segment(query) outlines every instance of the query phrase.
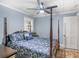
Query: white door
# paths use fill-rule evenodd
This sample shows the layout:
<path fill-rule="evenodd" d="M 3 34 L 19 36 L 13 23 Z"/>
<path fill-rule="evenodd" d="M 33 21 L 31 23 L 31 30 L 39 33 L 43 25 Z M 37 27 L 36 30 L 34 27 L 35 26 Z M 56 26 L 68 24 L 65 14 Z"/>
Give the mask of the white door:
<path fill-rule="evenodd" d="M 65 48 L 78 49 L 78 41 L 77 43 L 79 36 L 78 35 L 79 31 L 78 28 L 79 24 L 78 26 L 79 21 L 77 16 L 73 16 L 71 17 L 64 17 L 63 24 L 63 40 L 64 46 Z"/>

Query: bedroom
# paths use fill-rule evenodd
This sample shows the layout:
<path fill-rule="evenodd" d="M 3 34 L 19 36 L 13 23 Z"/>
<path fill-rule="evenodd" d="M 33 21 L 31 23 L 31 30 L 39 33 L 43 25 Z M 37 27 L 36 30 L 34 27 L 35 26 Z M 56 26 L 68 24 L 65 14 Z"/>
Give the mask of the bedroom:
<path fill-rule="evenodd" d="M 0 29 L 1 27 L 0 31 L 1 35 L 0 33 L 0 44 L 2 44 L 3 40 L 4 37 L 6 33 L 4 33 L 4 26 L 5 28 L 4 23 L 5 25 L 4 20 L 7 19 L 7 29 L 5 30 L 7 33 L 7 35 L 12 34 L 15 32 L 20 31 L 30 31 L 36 33 L 35 36 L 39 37 L 39 39 L 43 39 L 41 38 L 45 39 L 49 39 L 50 37 L 50 14 L 42 12 L 41 12 L 38 10 L 29 10 L 27 9 L 34 8 L 39 8 L 37 1 L 40 1 L 38 0 L 0 0 Z M 52 16 L 53 20 L 53 39 L 58 39 L 58 22 L 59 24 L 59 33 L 60 45 L 59 43 L 60 47 L 60 48 L 64 48 L 62 47 L 65 46 L 63 47 L 68 46 L 65 48 L 70 48 L 70 46 L 72 46 L 71 48 L 75 49 L 76 48 L 71 45 L 69 44 L 72 43 L 73 42 L 68 42 L 68 45 L 66 45 L 64 46 L 65 43 L 63 38 L 64 35 L 62 34 L 64 34 L 63 29 L 64 28 L 63 25 L 64 19 L 74 19 L 78 18 L 79 6 L 79 1 L 77 0 L 70 0 L 72 1 L 66 0 L 61 1 L 59 0 L 41 0 L 42 3 L 43 1 L 45 6 L 50 6 L 57 5 L 58 7 L 54 9 L 53 10 L 53 18 Z M 22 51 L 21 50 L 19 54 L 16 55 L 19 55 L 19 56 L 16 57 L 28 57 L 29 56 L 26 56 L 27 55 L 27 53 L 23 53 L 26 55 L 24 56 L 25 55 L 21 55 L 21 56 L 20 55 L 21 52 L 24 52 Z M 37 45 L 37 41 L 35 39 L 34 41 L 30 41 L 30 43 L 34 43 L 34 44 L 36 43 Z M 36 52 L 33 57 L 41 57 L 39 56 L 37 56 Z M 42 54 L 42 57 L 47 57 L 47 55 L 45 55 L 43 56 Z M 30 21 L 31 23 L 31 24 L 29 23 Z M 47 41 L 45 40 L 46 42 L 47 44 Z M 38 43 L 38 44 L 42 45 L 39 43 Z M 29 25 L 28 27 L 26 26 Z M 23 48 L 22 45 L 21 47 Z M 48 9 L 47 11 L 49 11 Z M 58 21 L 59 19 L 59 23 Z M 78 55 L 77 57 L 79 57 Z M 49 41 L 50 43 L 50 40 Z M 43 41 L 42 42 L 43 44 Z M 24 45 L 25 47 L 25 44 Z"/>

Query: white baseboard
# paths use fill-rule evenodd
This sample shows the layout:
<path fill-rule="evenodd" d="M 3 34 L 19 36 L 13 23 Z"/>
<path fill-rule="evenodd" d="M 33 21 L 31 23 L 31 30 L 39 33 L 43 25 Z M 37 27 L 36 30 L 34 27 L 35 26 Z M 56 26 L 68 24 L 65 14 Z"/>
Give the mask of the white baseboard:
<path fill-rule="evenodd" d="M 65 48 L 64 44 L 60 43 L 60 48 Z"/>

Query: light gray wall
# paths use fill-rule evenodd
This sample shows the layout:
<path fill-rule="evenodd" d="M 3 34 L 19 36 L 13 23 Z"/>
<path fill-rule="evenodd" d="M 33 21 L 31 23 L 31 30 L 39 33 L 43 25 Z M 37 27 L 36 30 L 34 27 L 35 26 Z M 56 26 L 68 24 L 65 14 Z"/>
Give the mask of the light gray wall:
<path fill-rule="evenodd" d="M 35 21 L 34 25 L 35 23 L 35 31 L 38 35 L 39 34 L 40 37 L 49 38 L 50 25 L 50 17 L 43 17 L 39 18 L 35 18 L 34 22 Z M 53 19 L 53 35 L 54 33 L 53 37 L 54 39 L 58 39 L 57 38 L 58 29 L 57 31 L 58 27 L 58 19 L 60 23 L 60 36 L 60 37 L 62 41 L 62 37 L 61 36 L 62 36 L 62 32 L 63 22 L 63 17 L 61 16 L 54 16 Z"/>
<path fill-rule="evenodd" d="M 49 25 L 50 27 L 50 17 L 48 16 L 46 17 L 41 17 L 35 18 L 34 23 L 34 29 L 35 31 L 40 37 L 49 38 L 49 33 L 50 29 Z M 53 38 L 56 39 L 57 39 L 58 31 L 58 21 L 59 19 L 60 29 L 60 42 L 62 45 L 63 35 L 63 17 L 68 16 L 73 16 L 77 14 L 75 13 L 69 13 L 71 14 L 66 14 L 62 15 L 64 14 L 60 15 L 57 15 L 53 16 Z"/>
<path fill-rule="evenodd" d="M 7 17 L 7 21 L 8 25 L 7 23 L 8 29 L 7 27 L 8 33 L 9 34 L 10 34 L 16 31 L 21 30 L 23 29 L 24 25 L 24 15 L 18 12 L 8 8 L 1 5 L 0 6 L 0 43 L 1 45 L 3 36 L 4 28 L 4 17 Z"/>

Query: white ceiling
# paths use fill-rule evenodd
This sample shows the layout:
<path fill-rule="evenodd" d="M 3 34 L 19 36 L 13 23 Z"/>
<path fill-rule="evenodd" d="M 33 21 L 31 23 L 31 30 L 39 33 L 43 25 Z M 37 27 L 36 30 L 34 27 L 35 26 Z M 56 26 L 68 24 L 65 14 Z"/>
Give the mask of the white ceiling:
<path fill-rule="evenodd" d="M 38 14 L 35 14 L 39 11 L 31 10 L 27 10 L 27 8 L 36 8 L 38 6 L 37 1 L 38 0 L 0 0 L 0 3 L 4 4 L 17 9 L 25 13 L 26 14 L 33 16 L 35 16 Z M 79 0 L 40 0 L 43 1 L 45 6 L 47 6 L 58 5 L 58 8 L 54 9 L 54 12 L 58 13 L 61 12 L 74 11 L 79 10 Z"/>

